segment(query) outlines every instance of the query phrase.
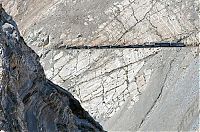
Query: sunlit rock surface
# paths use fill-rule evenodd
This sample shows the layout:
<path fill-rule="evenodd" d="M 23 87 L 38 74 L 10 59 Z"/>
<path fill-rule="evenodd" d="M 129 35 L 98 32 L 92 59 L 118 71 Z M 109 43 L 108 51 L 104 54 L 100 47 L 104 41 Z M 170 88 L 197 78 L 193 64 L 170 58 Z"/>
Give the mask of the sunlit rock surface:
<path fill-rule="evenodd" d="M 199 20 L 199 0 L 165 0 L 163 1 L 157 0 L 105 0 L 101 1 L 97 0 L 42 0 L 44 1 L 36 0 L 31 0 L 27 1 L 21 0 L 2 0 L 3 4 L 16 19 L 19 24 L 19 28 L 25 39 L 30 45 L 51 47 L 63 45 L 84 45 L 129 44 L 135 44 L 156 41 L 178 41 L 186 43 L 188 45 L 195 45 L 199 44 L 199 27 L 200 29 Z M 46 38 L 49 38 L 49 43 L 45 43 Z"/>
<path fill-rule="evenodd" d="M 198 0 L 167 0 L 163 1 L 157 0 L 86 0 L 31 0 L 27 1 L 19 0 L 12 1 L 8 0 L 3 0 L 3 3 L 18 22 L 20 31 L 25 38 L 25 41 L 38 53 L 48 79 L 64 87 L 78 99 L 86 110 L 108 130 L 119 131 L 129 131 L 142 130 L 151 131 L 198 130 L 199 116 L 199 50 L 197 46 L 199 45 L 199 7 L 200 5 Z M 69 45 L 116 45 L 139 44 L 151 42 L 166 42 L 182 42 L 191 47 L 179 48 L 131 49 L 77 50 L 67 50 L 64 48 L 58 49 L 58 47 Z"/>
<path fill-rule="evenodd" d="M 50 56 L 46 56 L 46 60 L 43 60 L 46 73 L 48 78 L 60 85 L 66 87 L 80 101 L 84 108 L 88 110 L 94 118 L 101 122 L 108 130 L 119 130 L 123 131 L 132 130 L 170 130 L 189 130 L 190 125 L 195 117 L 198 117 L 199 111 L 199 70 L 199 52 L 197 47 L 190 48 L 186 47 L 182 48 L 175 48 L 129 49 L 79 50 L 54 50 Z"/>
<path fill-rule="evenodd" d="M 61 131 L 103 131 L 102 127 L 83 109 L 78 101 L 67 91 L 56 85 L 47 79 L 46 78 L 42 67 L 39 62 L 39 56 L 30 48 L 26 45 L 22 37 L 20 37 L 16 24 L 8 14 L 0 7 L 0 38 L 1 60 L 1 69 L 0 92 L 0 129 L 12 132 L 28 131 L 33 132 L 46 131 L 50 132 Z"/>

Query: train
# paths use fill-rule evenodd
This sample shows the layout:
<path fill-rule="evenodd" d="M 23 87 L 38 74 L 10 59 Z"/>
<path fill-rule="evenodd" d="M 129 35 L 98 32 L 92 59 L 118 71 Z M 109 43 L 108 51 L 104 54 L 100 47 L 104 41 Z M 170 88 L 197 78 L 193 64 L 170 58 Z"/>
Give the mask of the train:
<path fill-rule="evenodd" d="M 183 43 L 167 42 L 151 42 L 142 44 L 124 45 L 98 45 L 92 46 L 88 45 L 72 46 L 67 46 L 64 48 L 69 49 L 109 49 L 113 48 L 111 49 L 118 48 L 150 48 L 165 47 L 183 47 L 187 46 Z"/>

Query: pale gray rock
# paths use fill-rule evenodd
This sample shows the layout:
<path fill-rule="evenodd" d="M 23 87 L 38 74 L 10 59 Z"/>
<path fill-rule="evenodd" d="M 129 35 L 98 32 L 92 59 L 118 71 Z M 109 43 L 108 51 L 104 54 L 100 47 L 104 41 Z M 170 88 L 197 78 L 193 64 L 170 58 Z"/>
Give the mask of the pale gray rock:
<path fill-rule="evenodd" d="M 3 130 L 13 132 L 28 131 L 33 132 L 45 131 L 49 132 L 62 131 L 103 131 L 102 127 L 83 109 L 78 101 L 67 91 L 51 82 L 50 80 L 46 79 L 43 68 L 39 62 L 39 57 L 31 48 L 27 46 L 23 39 L 20 35 L 17 28 L 16 24 L 8 14 L 3 10 L 5 9 L 0 8 L 0 37 L 1 59 L 1 69 L 0 92 L 0 129 Z"/>
<path fill-rule="evenodd" d="M 109 130 L 116 131 L 137 131 L 135 130 L 144 131 L 199 131 L 199 70 L 199 53 L 198 48 L 175 48 L 173 49 L 163 49 L 159 57 L 161 60 L 156 65 L 158 67 L 154 69 L 152 73 L 148 84 L 145 91 L 143 91 L 139 97 L 139 99 L 134 105 L 127 108 L 130 104 L 131 97 L 127 98 L 124 104 L 116 114 L 105 122 L 104 127 Z M 147 63 L 151 61 L 155 62 L 159 60 L 156 56 L 150 59 L 149 59 Z M 192 125 L 196 125 L 197 126 L 192 128 Z"/>
<path fill-rule="evenodd" d="M 146 48 L 142 49 L 96 49 L 84 50 L 86 49 L 72 50 L 66 49 L 50 51 L 51 54 L 42 59 L 47 77 L 56 83 L 64 87 L 68 88 L 67 90 L 74 94 L 76 98 L 80 101 L 84 108 L 88 110 L 91 115 L 102 124 L 106 130 L 115 131 L 134 131 L 139 130 L 150 131 L 166 131 L 197 130 L 199 129 L 198 125 L 192 129 L 192 125 L 194 125 L 198 122 L 199 110 L 199 56 L 199 51 L 198 47 L 186 47 L 182 48 L 154 48 L 150 49 Z"/>
<path fill-rule="evenodd" d="M 133 131 L 137 130 L 154 131 L 177 131 L 179 130 L 194 131 L 199 129 L 199 113 L 198 104 L 199 100 L 197 95 L 199 90 L 198 80 L 199 76 L 198 67 L 199 69 L 199 51 L 198 47 L 172 49 L 129 49 L 79 50 L 67 50 L 64 48 L 57 49 L 57 47 L 68 45 L 90 45 L 139 44 L 153 41 L 160 42 L 166 41 L 171 42 L 183 42 L 189 46 L 199 46 L 199 0 L 115 0 L 31 0 L 27 1 L 21 0 L 9 1 L 11 0 L 4 0 L 3 3 L 18 22 L 20 31 L 23 35 L 28 43 L 39 55 L 46 74 L 48 79 L 63 87 L 74 95 L 76 99 L 80 101 L 83 107 L 97 120 L 103 125 L 106 130 L 115 131 Z M 43 43 L 49 38 L 48 43 Z"/>
<path fill-rule="evenodd" d="M 199 12 L 200 14 L 199 5 L 200 7 L 199 0 L 145 0 L 71 0 L 31 0 L 27 1 L 21 0 L 3 0 L 4 5 L 16 19 L 19 25 L 19 28 L 25 39 L 29 44 L 36 47 L 42 43 L 43 39 L 49 35 L 50 43 L 44 47 L 51 47 L 65 45 L 92 45 L 135 44 L 155 41 L 158 42 L 162 41 L 175 42 L 183 42 L 188 45 L 199 45 Z"/>

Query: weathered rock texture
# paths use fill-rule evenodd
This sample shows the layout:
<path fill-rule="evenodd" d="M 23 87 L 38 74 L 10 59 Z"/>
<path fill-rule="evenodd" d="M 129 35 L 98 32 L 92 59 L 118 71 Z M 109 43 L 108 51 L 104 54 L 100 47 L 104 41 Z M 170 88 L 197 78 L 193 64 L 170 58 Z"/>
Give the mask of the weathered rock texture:
<path fill-rule="evenodd" d="M 46 74 L 48 79 L 64 87 L 78 99 L 86 110 L 108 130 L 128 131 L 142 130 L 151 131 L 194 130 L 198 130 L 199 100 L 199 74 L 198 70 L 199 66 L 199 54 L 198 47 L 184 48 L 171 48 L 165 49 L 161 48 L 153 49 L 124 49 L 84 50 L 68 50 L 56 47 L 68 45 L 93 45 L 138 44 L 152 42 L 183 42 L 187 45 L 199 45 L 199 1 L 197 0 L 93 0 L 16 0 L 3 0 L 3 3 L 18 22 L 20 31 L 23 35 L 28 43 L 39 55 Z"/>
<path fill-rule="evenodd" d="M 136 74 L 135 86 L 132 86 L 132 88 L 139 89 L 139 93 L 134 95 L 132 91 L 129 97 L 128 95 L 123 104 L 119 108 L 115 115 L 113 116 L 105 122 L 104 127 L 110 130 L 127 131 L 127 130 L 134 131 L 138 130 L 143 131 L 185 131 L 198 130 L 198 123 L 197 124 L 196 128 L 191 128 L 196 119 L 197 123 L 198 122 L 199 112 L 199 74 L 198 70 L 199 64 L 199 57 L 197 48 L 173 48 L 169 49 L 162 49 L 155 55 L 149 58 L 145 61 L 139 61 L 144 63 Z M 130 70 L 129 75 L 135 73 Z"/>
<path fill-rule="evenodd" d="M 50 51 L 51 54 L 46 56 L 43 60 L 43 64 L 48 78 L 54 82 L 64 87 L 74 95 L 96 120 L 100 121 L 107 130 L 124 131 L 131 130 L 129 131 L 143 130 L 162 131 L 183 130 L 190 130 L 190 124 L 199 114 L 199 74 L 198 70 L 199 66 L 199 52 L 198 47 L 186 48 L 155 48 L 151 49 L 147 48 L 141 49 L 116 49 L 68 50 L 58 50 Z"/>
<path fill-rule="evenodd" d="M 199 0 L 132 0 L 42 0 L 44 1 L 36 0 L 31 0 L 27 1 L 23 0 L 3 0 L 3 3 L 15 17 L 19 24 L 19 28 L 26 40 L 30 45 L 50 47 L 64 45 L 101 45 L 112 44 L 110 45 L 119 44 L 135 44 L 156 41 L 158 42 L 163 41 L 180 41 L 190 45 L 195 45 L 199 44 L 199 30 L 200 26 L 199 21 Z M 49 43 L 43 43 L 49 38 Z"/>
<path fill-rule="evenodd" d="M 0 86 L 1 90 L 0 97 L 0 129 L 13 132 L 16 131 L 42 131 L 40 132 L 46 131 L 50 132 L 61 131 L 103 131 L 101 126 L 96 122 L 91 117 L 81 106 L 80 104 L 70 93 L 46 79 L 43 69 L 39 62 L 39 58 L 37 54 L 30 48 L 26 45 L 22 37 L 21 38 L 16 25 L 16 23 L 12 20 L 11 16 L 7 15 L 4 10 L 0 7 L 0 37 L 1 59 L 1 75 Z"/>

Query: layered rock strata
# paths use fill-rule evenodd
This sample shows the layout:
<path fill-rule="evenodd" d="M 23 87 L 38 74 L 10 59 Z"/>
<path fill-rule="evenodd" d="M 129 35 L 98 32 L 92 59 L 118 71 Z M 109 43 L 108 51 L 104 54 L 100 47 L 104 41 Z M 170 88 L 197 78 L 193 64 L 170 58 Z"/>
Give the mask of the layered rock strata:
<path fill-rule="evenodd" d="M 108 130 L 119 131 L 134 131 L 138 130 L 155 131 L 197 130 L 199 121 L 199 70 L 199 52 L 198 47 L 141 49 L 92 49 L 66 50 L 65 46 L 80 46 L 120 45 L 139 44 L 154 42 L 182 42 L 188 46 L 192 46 L 199 45 L 199 0 L 167 0 L 163 1 L 157 0 L 106 0 L 102 1 L 96 0 L 28 0 L 30 1 L 18 0 L 13 1 L 7 0 L 3 0 L 3 3 L 6 7 L 14 16 L 19 25 L 19 28 L 29 46 L 37 52 L 41 58 L 41 62 L 43 66 L 48 79 L 65 88 L 75 96 L 86 110 Z"/>
<path fill-rule="evenodd" d="M 148 131 L 157 131 L 164 130 L 162 131 L 190 130 L 190 126 L 195 119 L 199 114 L 198 102 L 199 100 L 199 51 L 198 47 L 180 47 L 178 48 L 164 48 L 114 49 L 63 49 L 51 51 L 42 60 L 47 77 L 55 83 L 67 88 L 81 103 L 86 110 L 108 130 L 117 131 L 135 131 L 141 129 Z"/>
<path fill-rule="evenodd" d="M 0 37 L 1 59 L 1 63 L 0 98 L 0 129 L 8 131 L 76 131 L 103 131 L 102 127 L 83 109 L 78 101 L 67 91 L 56 85 L 46 78 L 42 67 L 39 62 L 39 57 L 31 48 L 27 46 L 23 39 L 20 35 L 16 24 L 8 14 L 0 6 Z"/>
<path fill-rule="evenodd" d="M 2 0 L 3 3 L 16 19 L 19 24 L 20 31 L 22 32 L 25 39 L 31 46 L 50 48 L 50 47 L 68 45 L 114 45 L 139 44 L 147 42 L 159 42 L 163 41 L 174 42 L 183 42 L 187 45 L 199 45 L 199 13 L 200 13 L 199 6 L 200 5 L 198 0 L 164 0 L 166 1 L 158 0 L 106 0 L 102 1 L 96 0 L 42 0 L 44 1 L 36 0 L 31 0 L 27 1 L 21 0 Z"/>

